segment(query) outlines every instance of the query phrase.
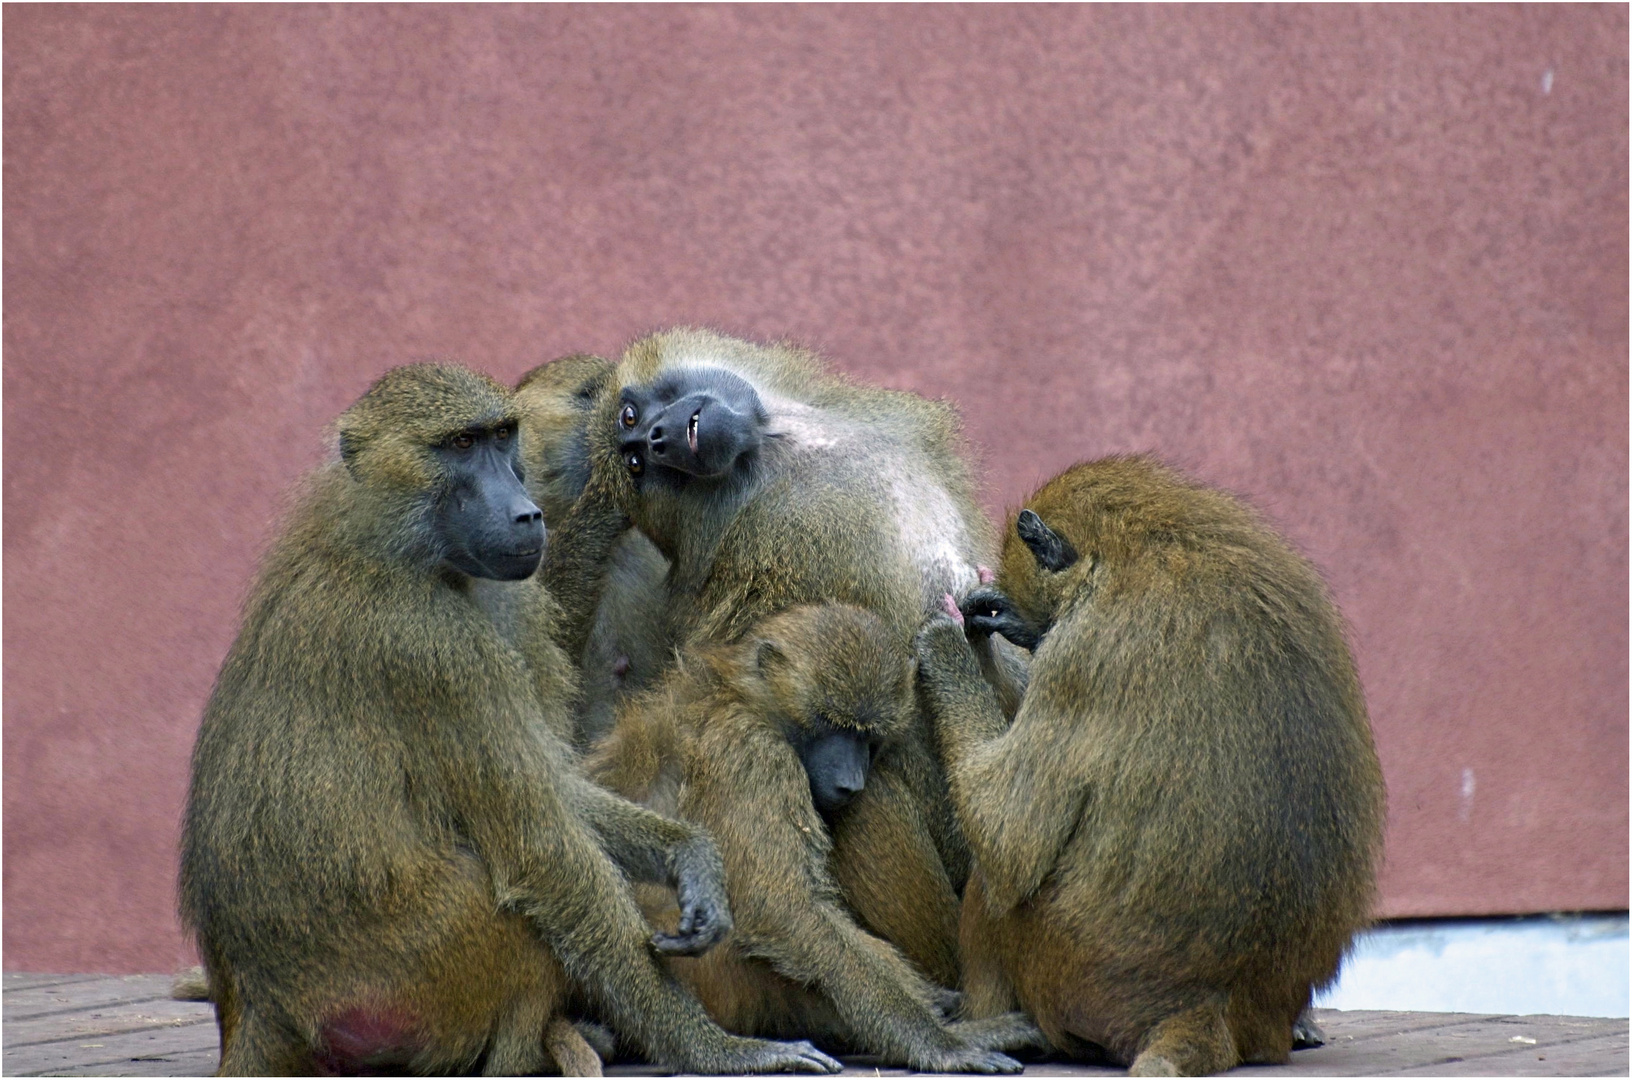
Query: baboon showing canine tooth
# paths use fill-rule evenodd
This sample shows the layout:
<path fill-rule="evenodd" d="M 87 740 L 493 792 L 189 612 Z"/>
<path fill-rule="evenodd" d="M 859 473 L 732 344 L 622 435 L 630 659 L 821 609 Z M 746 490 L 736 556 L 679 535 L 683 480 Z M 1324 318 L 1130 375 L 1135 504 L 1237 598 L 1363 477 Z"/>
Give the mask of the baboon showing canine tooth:
<path fill-rule="evenodd" d="M 512 391 L 455 365 L 414 365 L 387 372 L 339 421 L 340 460 L 316 470 L 261 572 L 204 714 L 195 750 L 182 845 L 180 888 L 184 921 L 196 934 L 222 1037 L 221 1075 L 374 1071 L 524 1073 L 546 1069 L 598 1073 L 600 1061 L 560 1012 L 578 994 L 657 1060 L 695 1072 L 838 1071 L 838 1064 L 811 1048 L 728 1036 L 660 967 L 651 952 L 700 953 L 719 941 L 731 927 L 718 852 L 702 831 L 636 806 L 590 783 L 559 736 L 574 683 L 567 655 L 596 601 L 598 565 L 626 522 L 595 478 L 545 554 L 542 517 L 521 486 Z M 674 932 L 653 937 L 633 899 L 628 877 L 674 886 L 683 914 Z M 527 580 L 540 562 L 558 597 Z"/>
<path fill-rule="evenodd" d="M 1383 825 L 1384 787 L 1358 682 L 1337 612 L 1316 572 L 1244 505 L 1141 456 L 1076 465 L 1042 487 L 1010 523 L 996 589 L 979 589 L 945 617 L 932 618 L 918 637 L 919 674 L 975 865 L 962 910 L 966 1015 L 983 1016 L 1021 1006 L 1033 1014 L 1056 1047 L 1069 1051 L 1097 1043 L 1140 1075 L 1206 1074 L 1247 1062 L 1286 1062 L 1294 1025 L 1315 989 L 1331 982 L 1354 932 L 1368 921 Z M 967 642 L 995 631 L 1036 649 L 1025 694 L 1011 725 L 1007 724 Z"/>
<path fill-rule="evenodd" d="M 879 616 L 905 650 L 922 620 L 948 591 L 962 595 L 978 583 L 977 563 L 990 562 L 996 544 L 989 524 L 976 505 L 956 415 L 950 407 L 912 394 L 863 386 L 826 371 L 813 353 L 785 344 L 758 345 L 702 330 L 677 328 L 638 341 L 627 349 L 590 428 L 591 459 L 624 469 L 621 505 L 671 563 L 665 611 L 675 643 L 732 644 L 761 619 L 797 605 L 831 601 L 854 604 Z M 900 947 L 932 980 L 956 985 L 958 903 L 968 864 L 926 725 L 915 711 L 900 744 L 893 783 L 870 784 L 833 830 L 838 883 L 863 925 Z M 886 894 L 858 870 L 871 859 L 914 860 L 927 886 L 908 895 Z"/>
<path fill-rule="evenodd" d="M 871 785 L 890 781 L 901 739 L 916 707 L 909 652 L 875 615 L 849 605 L 823 604 L 796 607 L 761 621 L 738 644 L 698 648 L 653 692 L 624 707 L 617 725 L 586 762 L 591 776 L 620 794 L 707 828 L 720 844 L 735 923 L 734 935 L 704 958 L 671 961 L 670 967 L 728 1030 L 763 1035 L 806 1035 L 827 1050 L 883 1055 L 885 1062 L 924 1071 L 1013 1072 L 1021 1066 L 996 1049 L 1041 1045 L 1038 1031 L 1018 1013 L 985 1021 L 945 1024 L 937 1010 L 943 998 L 889 943 L 861 928 L 841 901 L 831 866 L 841 857 L 864 857 L 868 865 L 856 869 L 884 891 L 907 893 L 928 887 L 917 862 L 892 862 L 889 850 L 835 854 L 829 832 Z M 673 903 L 666 900 L 647 912 L 657 925 L 673 924 Z"/>
<path fill-rule="evenodd" d="M 580 748 L 591 747 L 612 728 L 617 704 L 650 685 L 671 661 L 665 614 L 668 562 L 645 535 L 631 528 L 612 549 L 604 590 L 581 659 L 581 695 L 574 740 Z M 599 393 L 613 380 L 617 364 L 588 354 L 573 354 L 539 366 L 525 374 L 516 387 L 521 423 L 522 459 L 527 468 L 528 488 L 552 527 L 563 521 L 590 478 L 588 429 Z"/>

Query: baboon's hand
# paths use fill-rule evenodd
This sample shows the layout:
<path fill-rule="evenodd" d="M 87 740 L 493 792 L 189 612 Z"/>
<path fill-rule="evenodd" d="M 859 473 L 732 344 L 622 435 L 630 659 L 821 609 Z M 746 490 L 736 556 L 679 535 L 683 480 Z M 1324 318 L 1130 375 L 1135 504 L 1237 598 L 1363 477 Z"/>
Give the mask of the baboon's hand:
<path fill-rule="evenodd" d="M 982 1049 L 1005 1051 L 1043 1051 L 1048 1049 L 1049 1043 L 1043 1032 L 1025 1012 L 1016 1011 L 978 1020 L 956 1021 L 948 1024 L 949 1029 Z"/>
<path fill-rule="evenodd" d="M 1310 1010 L 1306 1008 L 1299 1016 L 1293 1026 L 1292 1037 L 1292 1049 L 1297 1050 L 1324 1046 L 1326 1040 L 1324 1032 L 1314 1018 Z"/>
<path fill-rule="evenodd" d="M 1010 1074 L 1023 1072 L 1023 1067 L 1020 1062 L 1002 1053 L 970 1046 L 957 1049 L 937 1051 L 925 1054 L 913 1054 L 909 1064 L 912 1069 L 921 1072 L 948 1073 Z"/>
<path fill-rule="evenodd" d="M 970 593 L 961 604 L 966 633 L 973 638 L 999 633 L 1015 645 L 1030 650 L 1035 650 L 1041 638 L 1039 631 L 1019 613 L 1010 599 L 994 586 L 987 586 Z"/>
<path fill-rule="evenodd" d="M 660 933 L 653 936 L 652 944 L 661 954 L 695 956 L 705 953 L 726 937 L 733 925 L 724 883 L 723 866 L 710 842 L 706 848 L 677 852 L 674 867 L 674 880 L 681 917 L 675 934 Z"/>
<path fill-rule="evenodd" d="M 931 1005 L 942 1020 L 948 1020 L 955 1016 L 961 1007 L 964 997 L 963 993 L 957 990 L 936 986 L 932 986 L 931 991 Z"/>
<path fill-rule="evenodd" d="M 818 1050 L 808 1041 L 782 1042 L 745 1038 L 731 1038 L 732 1050 L 721 1059 L 709 1061 L 692 1070 L 706 1074 L 815 1073 L 840 1073 L 843 1068 L 841 1063 Z"/>
<path fill-rule="evenodd" d="M 960 665 L 960 657 L 970 665 L 975 665 L 975 657 L 964 631 L 961 611 L 956 618 L 951 612 L 957 610 L 955 600 L 949 594 L 942 599 L 947 609 L 929 615 L 920 628 L 914 642 L 914 649 L 918 662 L 919 678 L 931 679 L 948 670 L 956 670 Z"/>

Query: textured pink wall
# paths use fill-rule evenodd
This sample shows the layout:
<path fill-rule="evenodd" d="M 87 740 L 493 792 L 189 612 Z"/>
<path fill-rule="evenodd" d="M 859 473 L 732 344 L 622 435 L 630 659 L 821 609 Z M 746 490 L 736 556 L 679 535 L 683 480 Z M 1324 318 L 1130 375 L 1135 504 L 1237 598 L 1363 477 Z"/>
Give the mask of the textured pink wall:
<path fill-rule="evenodd" d="M 1148 448 L 1253 498 L 1327 571 L 1351 623 L 1392 793 L 1384 913 L 1414 915 L 1625 907 L 1627 868 L 1627 15 L 1625 7 L 722 7 L 6 7 L 4 14 L 4 956 L 8 969 L 166 969 L 188 955 L 173 916 L 174 851 L 192 733 L 283 491 L 324 452 L 321 427 L 389 364 L 455 356 L 506 378 L 569 349 L 611 350 L 647 329 L 685 321 L 812 342 L 856 375 L 957 400 L 984 457 L 994 511 L 1075 459 Z"/>

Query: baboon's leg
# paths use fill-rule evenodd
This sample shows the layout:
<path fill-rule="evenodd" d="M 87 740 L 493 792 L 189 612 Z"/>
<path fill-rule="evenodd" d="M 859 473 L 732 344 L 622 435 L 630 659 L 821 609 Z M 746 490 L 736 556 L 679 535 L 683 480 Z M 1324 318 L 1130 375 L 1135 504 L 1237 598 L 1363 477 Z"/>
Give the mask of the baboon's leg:
<path fill-rule="evenodd" d="M 223 1055 L 230 1042 L 234 1040 L 240 1017 L 239 1001 L 228 983 L 224 980 L 218 985 L 217 996 L 213 1002 L 217 1023 L 219 1040 Z"/>
<path fill-rule="evenodd" d="M 612 1026 L 651 1058 L 680 1071 L 713 1074 L 780 1071 L 837 1072 L 840 1066 L 805 1043 L 779 1044 L 730 1036 L 712 1022 L 700 1003 L 655 962 L 649 943 L 652 934 L 633 898 L 624 877 L 589 833 L 562 823 L 553 836 L 550 874 L 526 893 L 525 909 L 559 963 L 601 1009 Z"/>
<path fill-rule="evenodd" d="M 1239 1054 L 1225 1019 L 1222 1003 L 1215 1000 L 1192 1008 L 1159 1022 L 1147 1036 L 1129 1071 L 1132 1076 L 1200 1076 L 1221 1072 L 1239 1063 Z"/>
<path fill-rule="evenodd" d="M 1320 1047 L 1325 1044 L 1326 1038 L 1324 1031 L 1313 1017 L 1311 1009 L 1306 1008 L 1300 1014 L 1293 1027 L 1292 1034 L 1292 1050 Z"/>
<path fill-rule="evenodd" d="M 1248 993 L 1232 993 L 1226 1015 L 1240 1059 L 1247 1064 L 1287 1064 L 1298 1038 L 1311 1039 L 1303 1045 L 1318 1046 L 1324 1042 L 1324 1037 L 1306 1007 L 1299 1012 L 1290 1028 L 1286 1019 L 1291 1010 L 1284 1000 L 1267 1003 L 1258 1000 Z"/>
<path fill-rule="evenodd" d="M 600 1056 L 575 1026 L 563 1016 L 555 1015 L 545 1029 L 544 1044 L 549 1057 L 553 1059 L 557 1070 L 561 1076 L 596 1077 L 602 1076 L 602 1062 Z"/>
<path fill-rule="evenodd" d="M 962 989 L 964 993 L 960 1016 L 965 1019 L 982 1019 L 1001 1015 L 1019 1007 L 1015 987 L 1004 969 L 995 927 L 985 905 L 983 877 L 978 870 L 970 876 L 964 897 L 959 934 L 962 957 Z"/>
<path fill-rule="evenodd" d="M 246 1008 L 236 1013 L 236 1022 L 222 1025 L 224 1032 L 228 1032 L 223 1043 L 221 1059 L 216 1076 L 299 1076 L 315 1074 L 316 1065 L 310 1048 L 293 1033 L 271 1023 L 252 1008 Z"/>
<path fill-rule="evenodd" d="M 544 1035 L 552 1002 L 544 994 L 524 993 L 513 998 L 505 1007 L 498 1020 L 482 1071 L 483 1076 L 508 1076 L 537 1075 L 546 1068 Z"/>

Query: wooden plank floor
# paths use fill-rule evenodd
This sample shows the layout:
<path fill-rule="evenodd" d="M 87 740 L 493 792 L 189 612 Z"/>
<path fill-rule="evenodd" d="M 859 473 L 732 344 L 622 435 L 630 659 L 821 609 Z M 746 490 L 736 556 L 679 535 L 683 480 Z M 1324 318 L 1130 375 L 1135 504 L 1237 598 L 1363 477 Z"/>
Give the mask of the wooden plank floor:
<path fill-rule="evenodd" d="M 169 1000 L 169 975 L 108 976 L 5 973 L 3 985 L 3 1022 L 0 1026 L 4 1075 L 197 1076 L 212 1073 L 217 1059 L 216 1031 L 208 1004 Z M 1322 1010 L 1317 1014 L 1329 1038 L 1326 1046 L 1294 1053 L 1291 1066 L 1254 1066 L 1235 1069 L 1231 1075 L 1302 1076 L 1411 1075 L 1478 1076 L 1561 1076 L 1628 1075 L 1628 1021 L 1558 1016 L 1508 1016 Z M 1026 1075 L 1119 1075 L 1121 1070 L 1070 1063 L 1028 1064 Z M 847 1059 L 849 1075 L 902 1076 L 906 1070 L 879 1067 L 865 1058 Z M 656 1075 L 652 1068 L 615 1066 L 609 1075 Z"/>

